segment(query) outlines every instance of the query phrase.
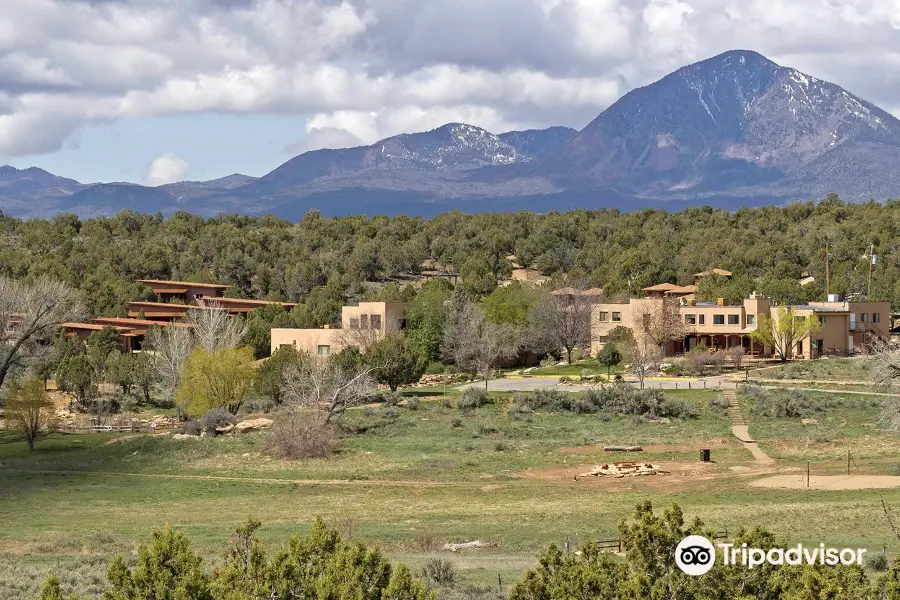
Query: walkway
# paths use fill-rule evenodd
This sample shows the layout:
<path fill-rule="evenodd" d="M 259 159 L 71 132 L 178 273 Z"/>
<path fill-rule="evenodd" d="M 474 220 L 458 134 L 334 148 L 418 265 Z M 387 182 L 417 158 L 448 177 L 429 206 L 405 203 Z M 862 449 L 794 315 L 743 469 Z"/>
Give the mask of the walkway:
<path fill-rule="evenodd" d="M 758 465 L 772 465 L 776 462 L 761 450 L 756 441 L 751 438 L 749 433 L 749 429 L 744 420 L 736 394 L 733 389 L 727 389 L 723 391 L 723 396 L 729 402 L 728 411 L 732 424 L 732 433 L 753 456 Z"/>

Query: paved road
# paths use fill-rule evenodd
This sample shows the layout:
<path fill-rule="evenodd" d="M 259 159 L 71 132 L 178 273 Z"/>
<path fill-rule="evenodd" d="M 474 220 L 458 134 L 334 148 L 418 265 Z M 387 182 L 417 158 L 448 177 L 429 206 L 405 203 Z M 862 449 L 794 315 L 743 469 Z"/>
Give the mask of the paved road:
<path fill-rule="evenodd" d="M 560 384 L 557 378 L 546 377 L 518 378 L 511 377 L 491 380 L 488 387 L 489 391 L 508 392 L 524 392 L 549 389 L 573 392 L 590 390 L 591 385 L 580 385 Z M 705 380 L 684 381 L 666 380 L 645 380 L 644 385 L 645 389 L 733 389 L 737 388 L 737 383 L 717 378 L 709 378 Z M 481 381 L 463 385 L 458 389 L 465 389 L 469 387 L 483 387 L 485 383 Z M 635 386 L 639 385 L 637 381 L 625 380 L 629 384 Z"/>

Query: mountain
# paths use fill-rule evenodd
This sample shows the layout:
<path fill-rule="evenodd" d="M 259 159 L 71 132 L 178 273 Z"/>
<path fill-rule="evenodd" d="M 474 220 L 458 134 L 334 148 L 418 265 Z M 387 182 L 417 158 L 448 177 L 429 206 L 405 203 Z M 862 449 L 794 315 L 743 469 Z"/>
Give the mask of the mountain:
<path fill-rule="evenodd" d="M 363 213 L 430 215 L 443 211 L 545 210 L 610 207 L 630 209 L 652 206 L 679 209 L 686 205 L 707 204 L 726 208 L 820 198 L 832 191 L 851 201 L 900 197 L 900 120 L 838 86 L 778 64 L 753 51 L 736 49 L 682 68 L 653 83 L 628 92 L 580 131 L 562 127 L 495 134 L 469 124 L 451 123 L 427 132 L 396 135 L 367 146 L 309 151 L 291 159 L 259 179 L 238 175 L 208 182 L 181 182 L 153 188 L 120 184 L 85 186 L 36 169 L 0 168 L 0 210 L 24 216 L 45 216 L 61 209 L 87 214 L 112 214 L 123 208 L 170 213 L 180 209 L 204 215 L 228 212 L 275 215 L 294 219 L 314 208 L 327 215 Z"/>
<path fill-rule="evenodd" d="M 683 68 L 650 85 L 630 92 L 602 113 L 540 167 L 539 173 L 556 180 L 611 186 L 622 192 L 641 196 L 676 197 L 763 192 L 790 199 L 817 197 L 836 190 L 849 199 L 886 198 L 900 193 L 900 180 L 889 166 L 900 158 L 900 122 L 888 113 L 832 84 L 777 64 L 753 51 L 731 51 Z"/>

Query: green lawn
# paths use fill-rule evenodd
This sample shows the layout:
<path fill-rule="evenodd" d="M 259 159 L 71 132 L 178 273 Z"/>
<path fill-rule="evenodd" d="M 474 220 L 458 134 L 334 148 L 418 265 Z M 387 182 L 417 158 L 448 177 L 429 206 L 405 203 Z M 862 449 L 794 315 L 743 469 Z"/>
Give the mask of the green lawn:
<path fill-rule="evenodd" d="M 233 528 L 250 516 L 263 520 L 260 536 L 272 548 L 319 516 L 354 537 L 381 545 L 391 556 L 416 565 L 437 554 L 455 562 L 465 580 L 483 585 L 514 581 L 548 543 L 614 536 L 618 521 L 647 497 L 660 507 L 678 501 L 689 519 L 699 516 L 715 528 L 764 525 L 795 543 L 821 541 L 900 550 L 884 521 L 879 498 L 900 506 L 900 491 L 812 493 L 748 488 L 748 476 L 728 467 L 752 465 L 750 455 L 729 434 L 730 423 L 724 410 L 707 406 L 717 391 L 683 391 L 670 394 L 697 405 L 699 418 L 684 421 L 639 422 L 624 416 L 537 414 L 515 417 L 507 414 L 509 396 L 495 395 L 493 403 L 473 411 L 459 411 L 438 398 L 421 397 L 417 410 L 402 407 L 358 409 L 347 413 L 344 425 L 350 431 L 334 458 L 289 462 L 266 457 L 264 434 L 178 442 L 166 437 L 141 436 L 110 444 L 110 436 L 57 435 L 40 441 L 32 454 L 20 443 L 0 443 L 0 599 L 32 598 L 39 581 L 52 571 L 79 583 L 81 591 L 96 592 L 95 580 L 112 554 L 131 551 L 135 540 L 146 540 L 151 530 L 167 522 L 182 528 L 205 554 L 217 553 Z M 631 479 L 574 481 L 573 476 L 607 460 L 655 460 L 671 466 L 671 475 Z M 493 541 L 495 549 L 451 554 L 438 550 L 445 541 Z M 643 455 L 603 453 L 605 444 L 645 444 Z M 711 447 L 715 464 L 697 464 L 697 449 Z M 796 430 L 771 430 L 773 435 L 793 435 Z M 828 514 L 828 520 L 808 518 L 813 514 Z"/>
<path fill-rule="evenodd" d="M 526 375 L 543 376 L 564 376 L 577 377 L 585 373 L 588 375 L 606 375 L 607 371 L 606 367 L 601 367 L 595 360 L 578 362 L 571 365 L 560 365 L 548 367 L 539 367 L 528 371 Z M 609 369 L 612 374 L 624 371 L 620 365 Z"/>

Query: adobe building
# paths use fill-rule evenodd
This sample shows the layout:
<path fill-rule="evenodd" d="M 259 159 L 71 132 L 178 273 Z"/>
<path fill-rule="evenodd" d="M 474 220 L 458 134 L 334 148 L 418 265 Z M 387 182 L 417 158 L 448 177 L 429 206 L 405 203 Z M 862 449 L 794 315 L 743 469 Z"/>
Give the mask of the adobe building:
<path fill-rule="evenodd" d="M 361 302 L 356 305 L 342 307 L 340 328 L 326 325 L 320 328 L 307 329 L 285 328 L 273 328 L 271 332 L 271 349 L 273 353 L 281 347 L 290 346 L 309 353 L 326 356 L 337 353 L 343 349 L 352 346 L 362 349 L 368 342 L 378 340 L 391 331 L 400 331 L 406 329 L 405 308 L 404 303 L 380 302 Z"/>
<path fill-rule="evenodd" d="M 128 318 L 110 317 L 95 318 L 83 323 L 65 323 L 62 327 L 65 335 L 74 337 L 86 341 L 92 332 L 108 327 L 116 329 L 122 339 L 123 349 L 129 351 L 137 351 L 141 350 L 147 332 L 152 325 L 166 326 L 170 325 L 186 327 L 191 326 L 180 322 L 191 309 L 209 309 L 215 304 L 227 310 L 230 315 L 244 315 L 268 305 L 277 305 L 287 312 L 295 307 L 296 303 L 279 302 L 238 298 L 225 298 L 224 294 L 229 286 L 205 283 L 147 279 L 137 281 L 151 288 L 158 301 L 137 301 L 128 303 Z"/>
<path fill-rule="evenodd" d="M 696 287 L 671 284 L 660 284 L 643 289 L 647 296 L 620 303 L 603 303 L 595 305 L 592 312 L 592 337 L 591 350 L 594 355 L 606 342 L 609 334 L 617 325 L 636 330 L 636 320 L 651 312 L 661 298 L 668 298 L 675 303 L 685 326 L 685 337 L 681 340 L 669 343 L 665 349 L 666 356 L 680 355 L 702 345 L 712 351 L 741 346 L 747 355 L 757 357 L 772 357 L 773 349 L 762 345 L 751 337 L 762 317 L 776 318 L 784 312 L 768 299 L 753 293 L 739 304 L 730 305 L 721 298 L 713 302 L 695 300 Z M 833 296 L 827 301 L 785 307 L 794 318 L 816 317 L 821 324 L 820 330 L 799 342 L 792 352 L 793 357 L 808 359 L 829 355 L 849 355 L 860 351 L 877 339 L 887 339 L 890 326 L 890 303 L 881 301 L 847 302 Z"/>

